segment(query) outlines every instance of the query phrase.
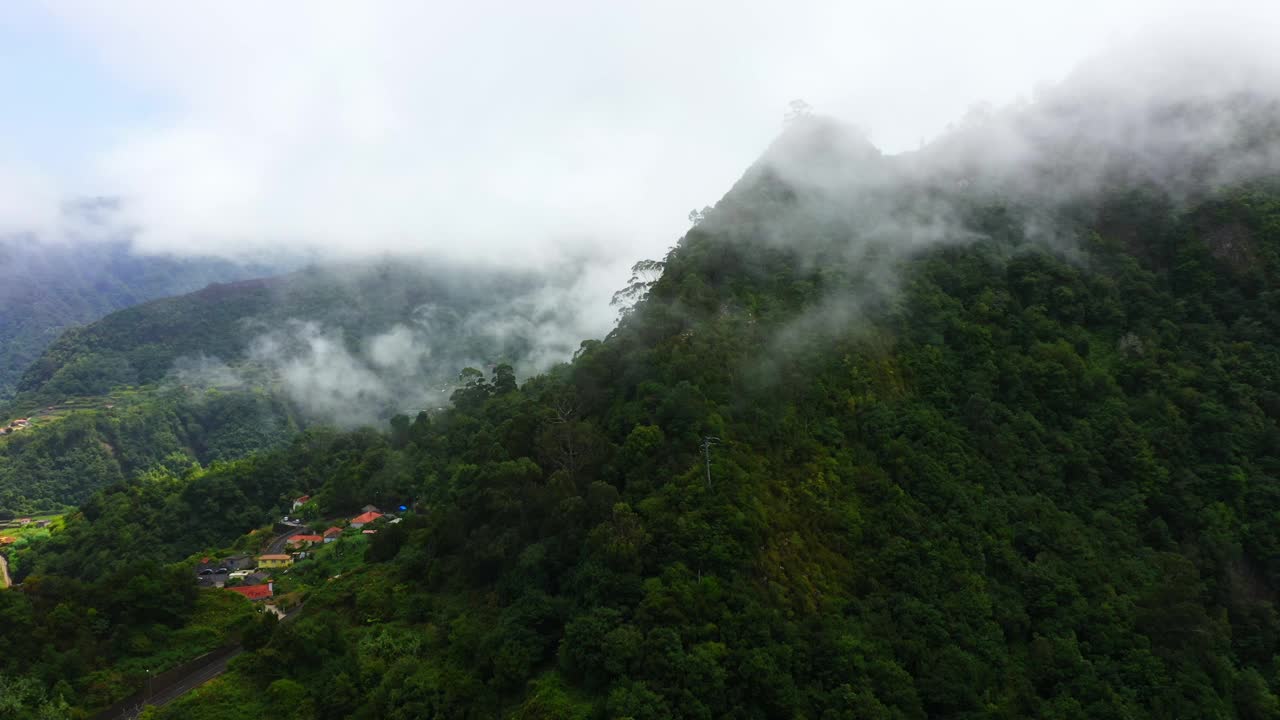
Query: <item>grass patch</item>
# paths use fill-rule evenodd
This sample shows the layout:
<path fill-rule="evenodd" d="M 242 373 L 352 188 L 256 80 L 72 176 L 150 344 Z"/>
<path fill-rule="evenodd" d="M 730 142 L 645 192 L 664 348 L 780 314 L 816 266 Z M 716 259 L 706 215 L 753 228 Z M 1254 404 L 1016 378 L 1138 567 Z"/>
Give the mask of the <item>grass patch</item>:
<path fill-rule="evenodd" d="M 271 715 L 271 708 L 262 692 L 256 690 L 252 683 L 231 672 L 223 675 L 181 697 L 165 707 L 151 709 L 143 716 L 149 720 L 260 720 Z"/>

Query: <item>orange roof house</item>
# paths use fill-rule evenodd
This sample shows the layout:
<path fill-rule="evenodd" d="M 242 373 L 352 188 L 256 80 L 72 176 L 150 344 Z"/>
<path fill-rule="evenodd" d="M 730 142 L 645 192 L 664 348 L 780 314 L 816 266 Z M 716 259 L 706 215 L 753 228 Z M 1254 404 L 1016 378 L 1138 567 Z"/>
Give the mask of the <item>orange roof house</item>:
<path fill-rule="evenodd" d="M 8 536 L 0 536 L 0 545 L 7 545 L 11 544 L 16 543 L 17 539 L 16 537 Z"/>
<path fill-rule="evenodd" d="M 340 537 L 342 533 L 342 529 L 338 527 L 334 526 L 325 530 L 323 534 L 323 543 L 329 543 L 334 541 Z"/>
<path fill-rule="evenodd" d="M 300 534 L 292 536 L 288 539 L 287 544 L 292 545 L 298 545 L 310 543 L 318 543 L 323 541 L 323 537 L 319 535 L 315 535 L 311 534 L 307 535 Z"/>
<path fill-rule="evenodd" d="M 366 512 L 352 519 L 350 522 L 351 527 L 356 528 L 360 528 L 382 517 L 381 513 L 374 512 Z"/>
<path fill-rule="evenodd" d="M 252 601 L 259 601 L 273 596 L 273 583 L 267 583 L 263 585 L 254 585 L 231 587 L 226 589 L 241 595 Z"/>

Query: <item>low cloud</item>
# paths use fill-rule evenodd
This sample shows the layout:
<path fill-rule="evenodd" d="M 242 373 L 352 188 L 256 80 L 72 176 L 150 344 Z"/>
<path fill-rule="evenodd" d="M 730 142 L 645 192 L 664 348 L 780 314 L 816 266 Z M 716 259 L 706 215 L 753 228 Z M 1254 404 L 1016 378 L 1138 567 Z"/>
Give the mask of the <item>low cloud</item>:
<path fill-rule="evenodd" d="M 176 385 L 188 390 L 229 389 L 236 389 L 244 386 L 244 379 L 239 371 L 218 358 L 201 354 L 194 356 L 182 357 L 175 361 L 166 378 L 166 383 L 171 386 Z"/>
<path fill-rule="evenodd" d="M 328 419 L 341 426 L 375 423 L 385 408 L 398 398 L 407 403 L 422 400 L 424 388 L 399 387 L 416 375 L 388 372 L 388 368 L 371 368 L 368 357 L 349 351 L 341 334 L 313 322 L 295 321 L 279 331 L 258 337 L 254 342 L 249 353 L 250 361 L 273 369 L 287 394 L 315 418 Z M 407 391 L 412 394 L 408 396 L 397 393 Z"/>
<path fill-rule="evenodd" d="M 407 260 L 379 287 L 385 265 L 317 270 L 297 281 L 295 292 L 307 293 L 331 283 L 346 285 L 340 300 L 316 315 L 274 319 L 271 314 L 246 318 L 242 325 L 247 348 L 242 356 L 222 359 L 201 356 L 181 358 L 170 371 L 169 382 L 193 389 L 276 386 L 311 420 L 347 427 L 380 424 L 397 412 L 412 413 L 446 406 L 462 369 L 473 366 L 488 373 L 497 363 L 511 363 L 521 379 L 568 360 L 584 339 L 606 335 L 615 315 L 605 299 L 618 268 L 586 262 L 543 276 L 525 274 L 497 282 L 481 271 L 455 270 L 451 275 L 469 274 L 469 290 L 440 288 L 437 299 L 395 310 L 409 293 L 440 283 L 440 270 L 417 269 Z M 359 307 L 378 307 L 366 318 Z"/>
<path fill-rule="evenodd" d="M 1254 34 L 1201 29 L 1192 44 L 1184 33 L 1148 38 L 1091 60 L 1060 84 L 1044 87 L 1035 102 L 1018 102 L 1002 108 L 977 108 L 938 140 L 912 153 L 884 155 L 855 128 L 829 119 L 801 116 L 748 173 L 741 185 L 703 219 L 698 234 L 739 238 L 790 254 L 802 273 L 809 272 L 824 295 L 769 337 L 769 348 L 755 359 L 752 371 L 765 381 L 797 347 L 862 332 L 869 309 L 895 301 L 905 262 L 923 251 L 988 239 L 973 220 L 975 211 L 997 210 L 1004 219 L 1008 253 L 1030 248 L 1047 249 L 1073 262 L 1084 258 L 1074 229 L 1091 227 L 1097 213 L 1117 194 L 1136 189 L 1161 196 L 1172 210 L 1232 186 L 1280 174 L 1280 54 Z"/>
<path fill-rule="evenodd" d="M 549 267 L 569 256 L 654 257 L 685 230 L 685 213 L 716 199 L 775 133 L 788 100 L 803 96 L 824 112 L 859 123 L 887 153 L 913 149 L 978 99 L 1004 104 L 1041 81 L 1055 80 L 1122 31 L 1201 26 L 1202 0 L 1038 2 L 1033 13 L 1012 0 L 954 4 L 892 3 L 869 7 L 819 1 L 604 4 L 562 0 L 531 5 L 313 2 L 221 3 L 193 13 L 183 6 L 146 0 L 122 0 L 98 7 L 19 0 L 11 13 L 18 28 L 51 34 L 44 53 L 69 45 L 84 55 L 56 59 L 71 110 L 51 105 L 46 113 L 66 113 L 67 133 L 51 141 L 45 127 L 0 127 L 37 155 L 43 141 L 62 158 L 53 186 L 67 194 L 85 190 L 123 198 L 122 218 L 143 250 L 211 253 L 239 257 L 269 248 L 333 259 L 384 253 L 411 253 L 512 267 Z M 1239 0 L 1214 3 L 1213 16 L 1273 37 L 1278 13 Z M 98 113 L 110 119 L 110 132 L 76 132 L 77 123 L 95 126 Z M 13 107 L 48 101 L 35 94 L 0 97 Z M 29 202 L 0 208 L 14 226 Z"/>

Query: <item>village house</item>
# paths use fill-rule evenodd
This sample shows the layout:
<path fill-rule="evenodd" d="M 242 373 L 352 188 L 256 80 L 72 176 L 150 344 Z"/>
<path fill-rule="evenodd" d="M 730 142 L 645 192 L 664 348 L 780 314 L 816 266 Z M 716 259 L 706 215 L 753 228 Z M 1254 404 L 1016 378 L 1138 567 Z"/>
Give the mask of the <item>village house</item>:
<path fill-rule="evenodd" d="M 294 547 L 308 545 L 323 542 L 323 537 L 319 535 L 309 534 L 299 534 L 291 537 L 287 540 L 287 544 Z"/>
<path fill-rule="evenodd" d="M 273 597 L 273 583 L 268 582 L 264 585 L 253 585 L 230 587 L 225 589 L 238 593 L 252 601 L 258 601 Z"/>
<path fill-rule="evenodd" d="M 323 543 L 329 543 L 334 541 L 340 537 L 342 533 L 342 529 L 336 526 L 332 526 L 324 531 L 323 536 Z"/>
<path fill-rule="evenodd" d="M 290 567 L 293 563 L 293 559 L 291 555 L 285 554 L 265 554 L 258 557 L 258 567 L 263 568 L 285 568 Z"/>
<path fill-rule="evenodd" d="M 382 517 L 380 513 L 373 511 L 367 511 L 362 514 L 354 518 L 350 522 L 350 526 L 358 529 Z"/>
<path fill-rule="evenodd" d="M 304 495 L 295 499 L 292 504 L 292 510 L 295 511 L 299 509 L 303 505 L 307 503 L 311 499 L 309 495 Z"/>
<path fill-rule="evenodd" d="M 373 505 L 370 504 L 365 506 L 361 509 L 361 513 L 370 513 L 381 514 L 380 509 Z"/>
<path fill-rule="evenodd" d="M 230 571 L 239 571 L 252 570 L 256 566 L 254 558 L 247 556 L 233 556 L 225 559 L 223 563 Z"/>
<path fill-rule="evenodd" d="M 10 545 L 16 543 L 17 538 L 12 536 L 0 536 L 0 546 Z"/>

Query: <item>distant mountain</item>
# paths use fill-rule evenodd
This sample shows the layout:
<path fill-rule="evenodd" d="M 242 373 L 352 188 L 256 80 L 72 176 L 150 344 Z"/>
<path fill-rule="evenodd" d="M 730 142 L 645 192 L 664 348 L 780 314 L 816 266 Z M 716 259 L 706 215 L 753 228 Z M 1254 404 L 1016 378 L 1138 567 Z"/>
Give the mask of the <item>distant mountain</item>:
<path fill-rule="evenodd" d="M 594 306 L 578 294 L 578 267 L 551 274 L 488 270 L 399 259 L 309 268 L 283 276 L 214 284 L 194 293 L 157 300 L 111 314 L 98 322 L 68 331 L 31 364 L 16 385 L 15 407 L 36 407 L 70 396 L 100 395 L 116 388 L 169 382 L 190 387 L 226 387 L 271 381 L 320 420 L 348 426 L 443 404 L 464 368 L 510 363 L 523 376 L 569 358 L 583 338 L 604 332 L 611 309 Z"/>
<path fill-rule="evenodd" d="M 18 380 L 29 365 L 67 329 L 97 320 L 110 312 L 161 297 L 189 292 L 215 282 L 224 282 L 271 274 L 277 270 L 261 265 L 246 265 L 210 257 L 178 257 L 137 253 L 127 239 L 50 241 L 20 235 L 0 237 L 0 400 L 11 397 Z"/>
<path fill-rule="evenodd" d="M 596 333 L 591 309 L 576 301 L 574 272 L 555 275 L 499 272 L 398 261 L 311 268 L 282 276 L 213 284 L 194 293 L 142 303 L 65 333 L 35 361 L 17 384 L 18 393 L 0 413 L 0 427 L 14 418 L 31 418 L 31 427 L 0 435 L 0 514 L 56 510 L 84 501 L 96 489 L 134 477 L 151 468 L 179 469 L 189 464 L 231 460 L 277 446 L 308 424 L 352 426 L 384 422 L 397 413 L 443 408 L 466 367 L 490 369 L 506 363 L 523 376 L 570 357 L 583 336 Z"/>

